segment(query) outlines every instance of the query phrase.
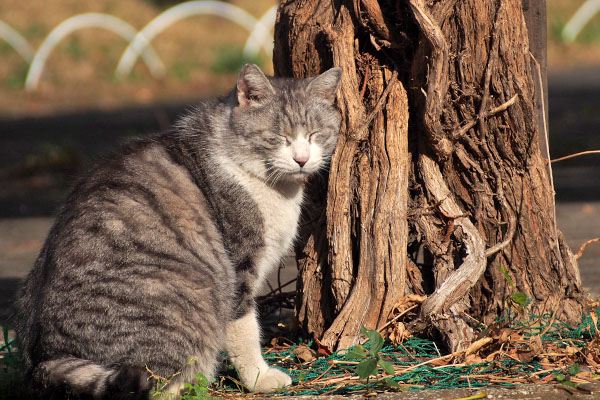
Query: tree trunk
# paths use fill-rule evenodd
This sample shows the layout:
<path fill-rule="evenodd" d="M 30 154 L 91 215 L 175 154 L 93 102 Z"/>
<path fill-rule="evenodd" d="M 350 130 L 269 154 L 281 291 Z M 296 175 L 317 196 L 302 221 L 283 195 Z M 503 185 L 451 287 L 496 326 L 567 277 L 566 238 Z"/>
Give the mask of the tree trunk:
<path fill-rule="evenodd" d="M 489 323 L 505 310 L 507 298 L 517 290 L 530 297 L 532 313 L 554 310 L 565 320 L 573 323 L 582 317 L 582 292 L 576 263 L 555 223 L 552 192 L 547 173 L 547 162 L 540 152 L 532 63 L 521 0 L 443 0 L 427 3 L 423 0 L 351 0 L 324 2 L 317 0 L 287 0 L 280 5 L 275 32 L 274 68 L 278 76 L 311 77 L 330 67 L 341 66 L 344 71 L 337 99 L 343 119 L 342 131 L 328 177 L 321 177 L 309 183 L 309 197 L 296 256 L 300 267 L 297 312 L 301 328 L 330 349 L 347 347 L 355 343 L 361 327 L 382 328 L 388 321 L 395 306 L 412 293 L 428 295 L 409 325 L 413 334 L 440 335 L 451 350 L 457 350 L 473 338 L 473 320 Z"/>

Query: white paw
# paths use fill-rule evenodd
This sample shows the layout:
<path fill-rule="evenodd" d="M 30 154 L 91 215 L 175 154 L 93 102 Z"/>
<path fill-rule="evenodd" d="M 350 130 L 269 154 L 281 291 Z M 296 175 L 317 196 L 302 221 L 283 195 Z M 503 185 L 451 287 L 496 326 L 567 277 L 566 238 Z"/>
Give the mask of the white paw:
<path fill-rule="evenodd" d="M 269 368 L 260 372 L 257 377 L 253 382 L 247 382 L 246 385 L 251 391 L 260 392 L 269 392 L 283 387 L 290 386 L 292 382 L 291 377 L 285 373 L 275 368 Z"/>

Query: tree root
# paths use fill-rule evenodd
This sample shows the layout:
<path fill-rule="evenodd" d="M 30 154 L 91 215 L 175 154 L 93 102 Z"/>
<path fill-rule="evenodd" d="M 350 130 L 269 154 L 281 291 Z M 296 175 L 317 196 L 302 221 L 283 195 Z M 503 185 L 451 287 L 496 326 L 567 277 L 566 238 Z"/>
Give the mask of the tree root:
<path fill-rule="evenodd" d="M 461 229 L 462 233 L 456 235 L 461 237 L 466 255 L 462 264 L 448 275 L 431 296 L 422 304 L 418 320 L 434 326 L 445 337 L 445 341 L 452 351 L 458 351 L 463 344 L 473 339 L 473 330 L 461 316 L 461 312 L 465 310 L 467 304 L 456 304 L 467 295 L 469 291 L 477 282 L 485 270 L 487 265 L 484 242 L 479 232 L 458 204 L 446 184 L 443 176 L 436 162 L 431 158 L 424 154 L 419 157 L 419 168 L 421 177 L 427 190 L 435 201 L 439 203 L 438 207 L 442 213 L 452 216 L 458 216 L 454 221 L 454 226 Z"/>

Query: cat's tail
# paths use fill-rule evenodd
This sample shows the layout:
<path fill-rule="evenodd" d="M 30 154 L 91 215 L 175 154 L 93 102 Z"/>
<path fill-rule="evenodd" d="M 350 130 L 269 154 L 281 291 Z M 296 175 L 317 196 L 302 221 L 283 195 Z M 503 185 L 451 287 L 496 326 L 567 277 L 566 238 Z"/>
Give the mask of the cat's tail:
<path fill-rule="evenodd" d="M 95 400 L 111 400 L 124 399 L 131 400 L 146 399 L 154 381 L 149 379 L 149 375 L 143 368 L 123 365 L 118 369 L 110 369 L 88 360 L 69 357 L 45 361 L 37 365 L 32 374 L 33 380 L 43 388 L 44 392 L 49 393 L 52 399 L 52 394 L 65 392 L 80 397 L 91 398 Z"/>

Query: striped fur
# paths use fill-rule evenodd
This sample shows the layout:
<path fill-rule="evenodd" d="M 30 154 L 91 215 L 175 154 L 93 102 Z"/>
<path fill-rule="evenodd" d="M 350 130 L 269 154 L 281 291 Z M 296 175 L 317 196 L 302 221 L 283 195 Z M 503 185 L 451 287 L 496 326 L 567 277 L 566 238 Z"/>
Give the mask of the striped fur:
<path fill-rule="evenodd" d="M 144 373 L 139 367 L 121 366 L 118 370 L 106 368 L 91 361 L 74 358 L 63 358 L 42 362 L 35 368 L 35 379 L 43 386 L 49 386 L 53 388 L 43 397 L 63 398 L 71 396 L 79 397 L 104 398 L 110 398 L 114 400 L 125 399 L 143 399 L 147 391 L 151 388 L 152 382 L 147 379 Z"/>
<path fill-rule="evenodd" d="M 176 395 L 184 382 L 199 372 L 212 379 L 216 371 L 218 352 L 226 348 L 245 385 L 252 390 L 266 391 L 291 383 L 287 375 L 269 368 L 260 356 L 259 329 L 254 316 L 253 298 L 264 277 L 290 248 L 296 233 L 304 178 L 324 167 L 335 146 L 340 120 L 332 102 L 341 72 L 335 68 L 314 79 L 302 80 L 266 78 L 256 66 L 245 66 L 242 71 L 235 90 L 227 97 L 205 101 L 178 122 L 172 131 L 130 143 L 98 164 L 78 183 L 62 208 L 20 295 L 15 323 L 25 362 L 27 378 L 49 398 L 66 397 L 100 399 L 143 399 L 152 384 L 145 367 L 158 376 L 168 377 L 180 371 L 168 389 Z"/>

